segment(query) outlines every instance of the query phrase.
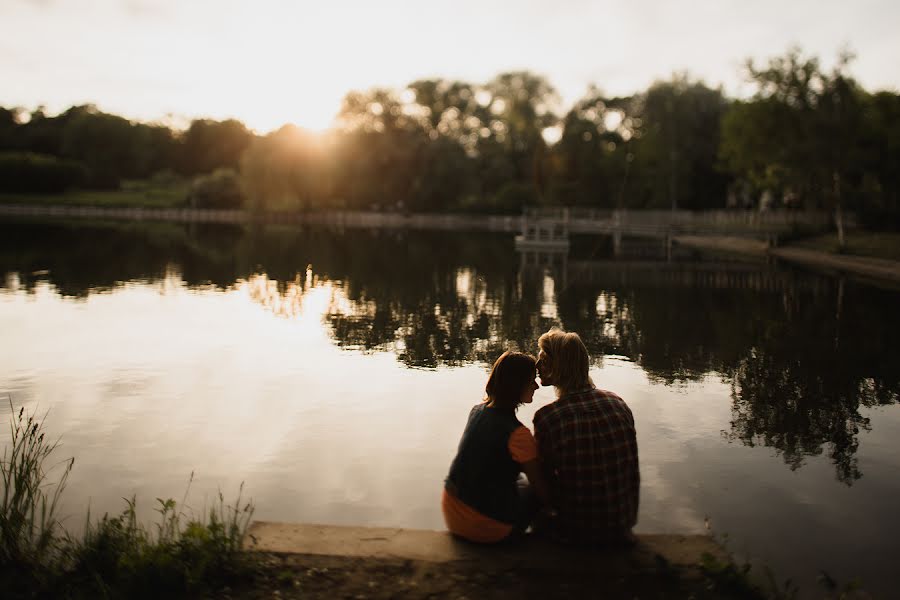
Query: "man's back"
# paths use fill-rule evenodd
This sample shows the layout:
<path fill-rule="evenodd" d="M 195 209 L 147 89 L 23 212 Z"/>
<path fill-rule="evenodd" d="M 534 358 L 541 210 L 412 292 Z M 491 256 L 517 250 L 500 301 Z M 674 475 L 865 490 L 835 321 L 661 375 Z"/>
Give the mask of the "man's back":
<path fill-rule="evenodd" d="M 601 542 L 617 539 L 629 531 L 637 521 L 640 482 L 637 445 L 633 416 L 625 402 L 611 391 L 593 390 L 566 395 L 535 413 L 534 419 L 535 433 L 540 455 L 550 478 L 558 511 L 558 530 L 565 538 L 583 542 Z"/>

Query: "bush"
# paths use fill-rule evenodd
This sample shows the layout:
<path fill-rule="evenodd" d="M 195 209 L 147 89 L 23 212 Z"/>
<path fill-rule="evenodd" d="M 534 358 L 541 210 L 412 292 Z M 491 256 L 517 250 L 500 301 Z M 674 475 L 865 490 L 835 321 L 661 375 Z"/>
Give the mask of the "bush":
<path fill-rule="evenodd" d="M 241 493 L 233 505 L 226 505 L 221 492 L 214 506 L 207 513 L 193 519 L 179 509 L 175 501 L 158 499 L 159 522 L 150 531 L 138 522 L 136 516 L 136 499 L 132 497 L 121 515 L 111 518 L 107 515 L 95 523 L 87 522 L 83 538 L 71 541 L 69 565 L 66 576 L 70 590 L 92 595 L 122 597 L 167 597 L 210 590 L 234 581 L 243 575 L 243 564 L 240 553 L 241 543 L 254 509 L 250 501 L 241 507 Z"/>
<path fill-rule="evenodd" d="M 537 205 L 540 201 L 540 197 L 534 186 L 517 182 L 511 182 L 504 185 L 500 190 L 488 203 L 488 211 L 492 213 L 511 214 L 521 214 L 524 207 Z"/>
<path fill-rule="evenodd" d="M 0 565 L 9 565 L 28 568 L 43 564 L 53 558 L 53 554 L 58 548 L 60 525 L 56 517 L 56 507 L 75 459 L 67 460 L 60 478 L 54 486 L 48 483 L 44 463 L 57 445 L 46 440 L 42 422 L 20 409 L 10 425 L 11 440 L 9 447 L 5 448 L 0 466 L 0 484 L 2 488 L 0 498 Z"/>
<path fill-rule="evenodd" d="M 157 499 L 159 522 L 149 530 L 136 520 L 136 498 L 131 498 L 122 514 L 111 519 L 107 514 L 93 523 L 88 512 L 83 535 L 75 538 L 63 531 L 54 513 L 75 459 L 64 460 L 62 473 L 56 483 L 49 482 L 44 465 L 57 445 L 46 441 L 42 422 L 20 409 L 11 421 L 11 443 L 4 451 L 0 469 L 0 587 L 4 597 L 44 597 L 94 598 L 175 597 L 214 591 L 247 575 L 247 563 L 241 552 L 241 545 L 254 510 L 252 502 L 242 503 L 242 490 L 233 504 L 226 504 L 221 493 L 210 509 L 195 517 L 183 500 L 180 508 L 174 500 Z"/>
<path fill-rule="evenodd" d="M 61 159 L 47 155 L 28 153 L 6 153 L 0 153 L 0 192 L 23 193 L 60 193 L 83 184 L 87 176 L 87 171 L 83 164 L 74 161 Z"/>
<path fill-rule="evenodd" d="M 196 177 L 193 182 L 188 196 L 189 206 L 196 208 L 231 209 L 240 208 L 245 204 L 245 197 L 241 187 L 238 174 L 233 169 L 221 168 L 210 174 Z"/>

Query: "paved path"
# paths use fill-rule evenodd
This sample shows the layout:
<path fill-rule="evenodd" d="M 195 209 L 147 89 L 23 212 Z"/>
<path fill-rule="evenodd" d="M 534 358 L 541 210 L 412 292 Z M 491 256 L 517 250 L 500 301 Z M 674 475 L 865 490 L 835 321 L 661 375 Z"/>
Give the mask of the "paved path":
<path fill-rule="evenodd" d="M 794 263 L 815 268 L 819 270 L 856 275 L 866 279 L 881 280 L 900 285 L 900 262 L 891 260 L 866 257 L 825 253 L 801 248 L 782 247 L 770 249 L 769 254 L 778 258 Z"/>
<path fill-rule="evenodd" d="M 705 236 L 680 236 L 672 239 L 678 244 L 703 250 L 718 251 L 763 257 L 770 256 L 794 264 L 834 274 L 845 274 L 872 282 L 896 286 L 900 286 L 900 261 L 848 255 L 835 254 L 788 246 L 769 248 L 765 242 L 744 238 Z"/>

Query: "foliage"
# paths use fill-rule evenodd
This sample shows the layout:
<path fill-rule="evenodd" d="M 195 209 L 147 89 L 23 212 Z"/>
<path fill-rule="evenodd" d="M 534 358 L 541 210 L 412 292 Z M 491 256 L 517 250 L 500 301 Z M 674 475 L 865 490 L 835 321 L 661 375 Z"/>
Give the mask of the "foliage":
<path fill-rule="evenodd" d="M 48 480 L 49 471 L 45 463 L 58 444 L 47 440 L 42 421 L 27 413 L 21 408 L 16 414 L 10 398 L 10 409 L 13 416 L 10 422 L 10 443 L 5 449 L 0 464 L 0 483 L 2 487 L 2 497 L 0 501 L 0 568 L 7 570 L 23 569 L 27 571 L 38 568 L 55 560 L 59 548 L 61 527 L 56 512 L 59 501 L 75 459 L 66 460 L 61 467 L 61 474 L 54 484 Z"/>
<path fill-rule="evenodd" d="M 239 176 L 233 169 L 225 168 L 220 168 L 212 173 L 196 177 L 191 186 L 188 196 L 188 202 L 191 207 L 200 208 L 235 209 L 240 208 L 244 205 L 245 200 Z"/>
<path fill-rule="evenodd" d="M 846 53 L 840 56 L 832 72 L 823 70 L 817 57 L 805 57 L 797 47 L 760 68 L 748 61 L 746 68 L 748 77 L 758 90 L 752 100 L 735 103 L 724 117 L 720 155 L 727 168 L 759 190 L 768 189 L 785 199 L 809 207 L 829 206 L 839 212 L 846 205 L 857 205 L 865 189 L 870 194 L 892 178 L 873 166 L 883 161 L 881 156 L 873 161 L 867 146 L 884 145 L 877 139 L 882 135 L 867 127 L 866 121 L 876 117 L 869 97 L 846 72 L 852 56 Z"/>
<path fill-rule="evenodd" d="M 220 167 L 236 168 L 241 155 L 254 136 L 243 124 L 233 120 L 224 121 L 196 120 L 183 132 L 176 131 L 165 125 L 133 122 L 119 116 L 103 112 L 93 105 L 79 105 L 71 108 L 56 116 L 48 116 L 41 107 L 26 117 L 18 110 L 0 109 L 0 151 L 30 152 L 75 161 L 84 165 L 84 184 L 93 189 L 117 189 L 123 180 L 149 178 L 155 173 L 166 169 L 189 175 L 210 172 Z"/>
<path fill-rule="evenodd" d="M 119 597 L 156 597 L 194 593 L 223 585 L 242 576 L 241 542 L 254 512 L 251 501 L 243 504 L 240 493 L 233 504 L 227 505 L 220 491 L 215 504 L 203 515 L 193 518 L 182 512 L 175 500 L 157 498 L 158 522 L 149 530 L 139 523 L 136 516 L 136 498 L 126 499 L 126 509 L 117 517 L 104 516 L 93 524 L 88 516 L 83 538 L 70 540 L 69 565 L 65 575 L 69 587 L 86 596 L 94 594 Z"/>
<path fill-rule="evenodd" d="M 718 595 L 731 598 L 740 598 L 748 600 L 762 600 L 768 597 L 764 592 L 751 578 L 751 565 L 747 563 L 739 565 L 732 560 L 722 560 L 708 553 L 704 553 L 701 557 L 700 567 L 709 582 L 709 591 Z"/>
<path fill-rule="evenodd" d="M 636 207 L 697 209 L 722 207 L 730 177 L 719 170 L 716 164 L 719 139 L 719 125 L 727 105 L 721 90 L 708 88 L 701 82 L 691 82 L 686 75 L 680 75 L 667 82 L 656 82 L 646 93 L 639 96 L 632 111 L 632 120 L 635 138 L 632 150 L 634 161 L 629 205 Z"/>
<path fill-rule="evenodd" d="M 14 193 L 0 194 L 0 203 L 6 203 L 38 205 L 59 205 L 128 208 L 134 207 L 157 208 L 172 208 L 185 206 L 190 184 L 180 178 L 153 178 L 146 180 L 123 181 L 120 190 L 100 190 L 78 189 L 61 194 L 53 193 Z"/>
<path fill-rule="evenodd" d="M 25 193 L 60 193 L 80 185 L 85 179 L 86 171 L 83 165 L 77 162 L 40 154 L 17 152 L 2 152 L 0 156 L 0 192 Z"/>
<path fill-rule="evenodd" d="M 239 121 L 232 119 L 219 122 L 206 119 L 193 120 L 188 129 L 182 134 L 178 150 L 179 154 L 177 169 L 184 174 L 191 175 L 210 172 L 220 167 L 237 168 L 242 155 L 252 142 L 255 136 Z"/>
<path fill-rule="evenodd" d="M 512 182 L 505 185 L 495 196 L 487 206 L 487 210 L 491 212 L 505 214 L 521 214 L 524 208 L 530 206 L 536 206 L 539 202 L 539 197 L 534 187 L 522 183 Z"/>
<path fill-rule="evenodd" d="M 88 511 L 83 534 L 79 537 L 65 533 L 56 517 L 57 506 L 75 459 L 65 460 L 56 482 L 49 481 L 46 463 L 58 444 L 46 441 L 42 422 L 21 408 L 10 421 L 11 439 L 0 463 L 2 502 L 0 506 L 0 583 L 8 597 L 28 597 L 50 595 L 80 598 L 109 597 L 173 597 L 211 591 L 245 576 L 246 561 L 240 553 L 242 541 L 254 510 L 253 502 L 242 501 L 243 484 L 235 502 L 227 505 L 221 492 L 211 507 L 195 518 L 183 500 L 180 507 L 173 499 L 157 499 L 158 522 L 149 530 L 136 519 L 136 498 L 126 499 L 126 508 L 121 515 L 112 518 L 106 515 L 94 523 Z"/>
<path fill-rule="evenodd" d="M 240 166 L 243 186 L 251 207 L 256 210 L 294 210 L 308 208 L 314 199 L 328 195 L 329 181 L 328 168 L 322 148 L 312 134 L 293 125 L 287 125 L 264 137 L 255 139 L 243 156 Z"/>

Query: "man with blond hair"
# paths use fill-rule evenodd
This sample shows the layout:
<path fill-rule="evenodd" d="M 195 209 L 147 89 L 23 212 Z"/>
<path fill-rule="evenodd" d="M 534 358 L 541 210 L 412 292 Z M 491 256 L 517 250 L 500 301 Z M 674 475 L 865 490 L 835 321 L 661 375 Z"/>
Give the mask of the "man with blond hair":
<path fill-rule="evenodd" d="M 586 347 L 578 335 L 555 328 L 540 336 L 537 367 L 542 385 L 556 387 L 557 400 L 539 410 L 534 417 L 534 429 L 540 458 L 546 474 L 556 515 L 546 523 L 550 535 L 565 542 L 585 544 L 616 544 L 632 542 L 631 530 L 637 520 L 640 480 L 635 426 L 631 410 L 621 398 L 612 392 L 597 389 L 589 375 L 590 361 Z"/>

